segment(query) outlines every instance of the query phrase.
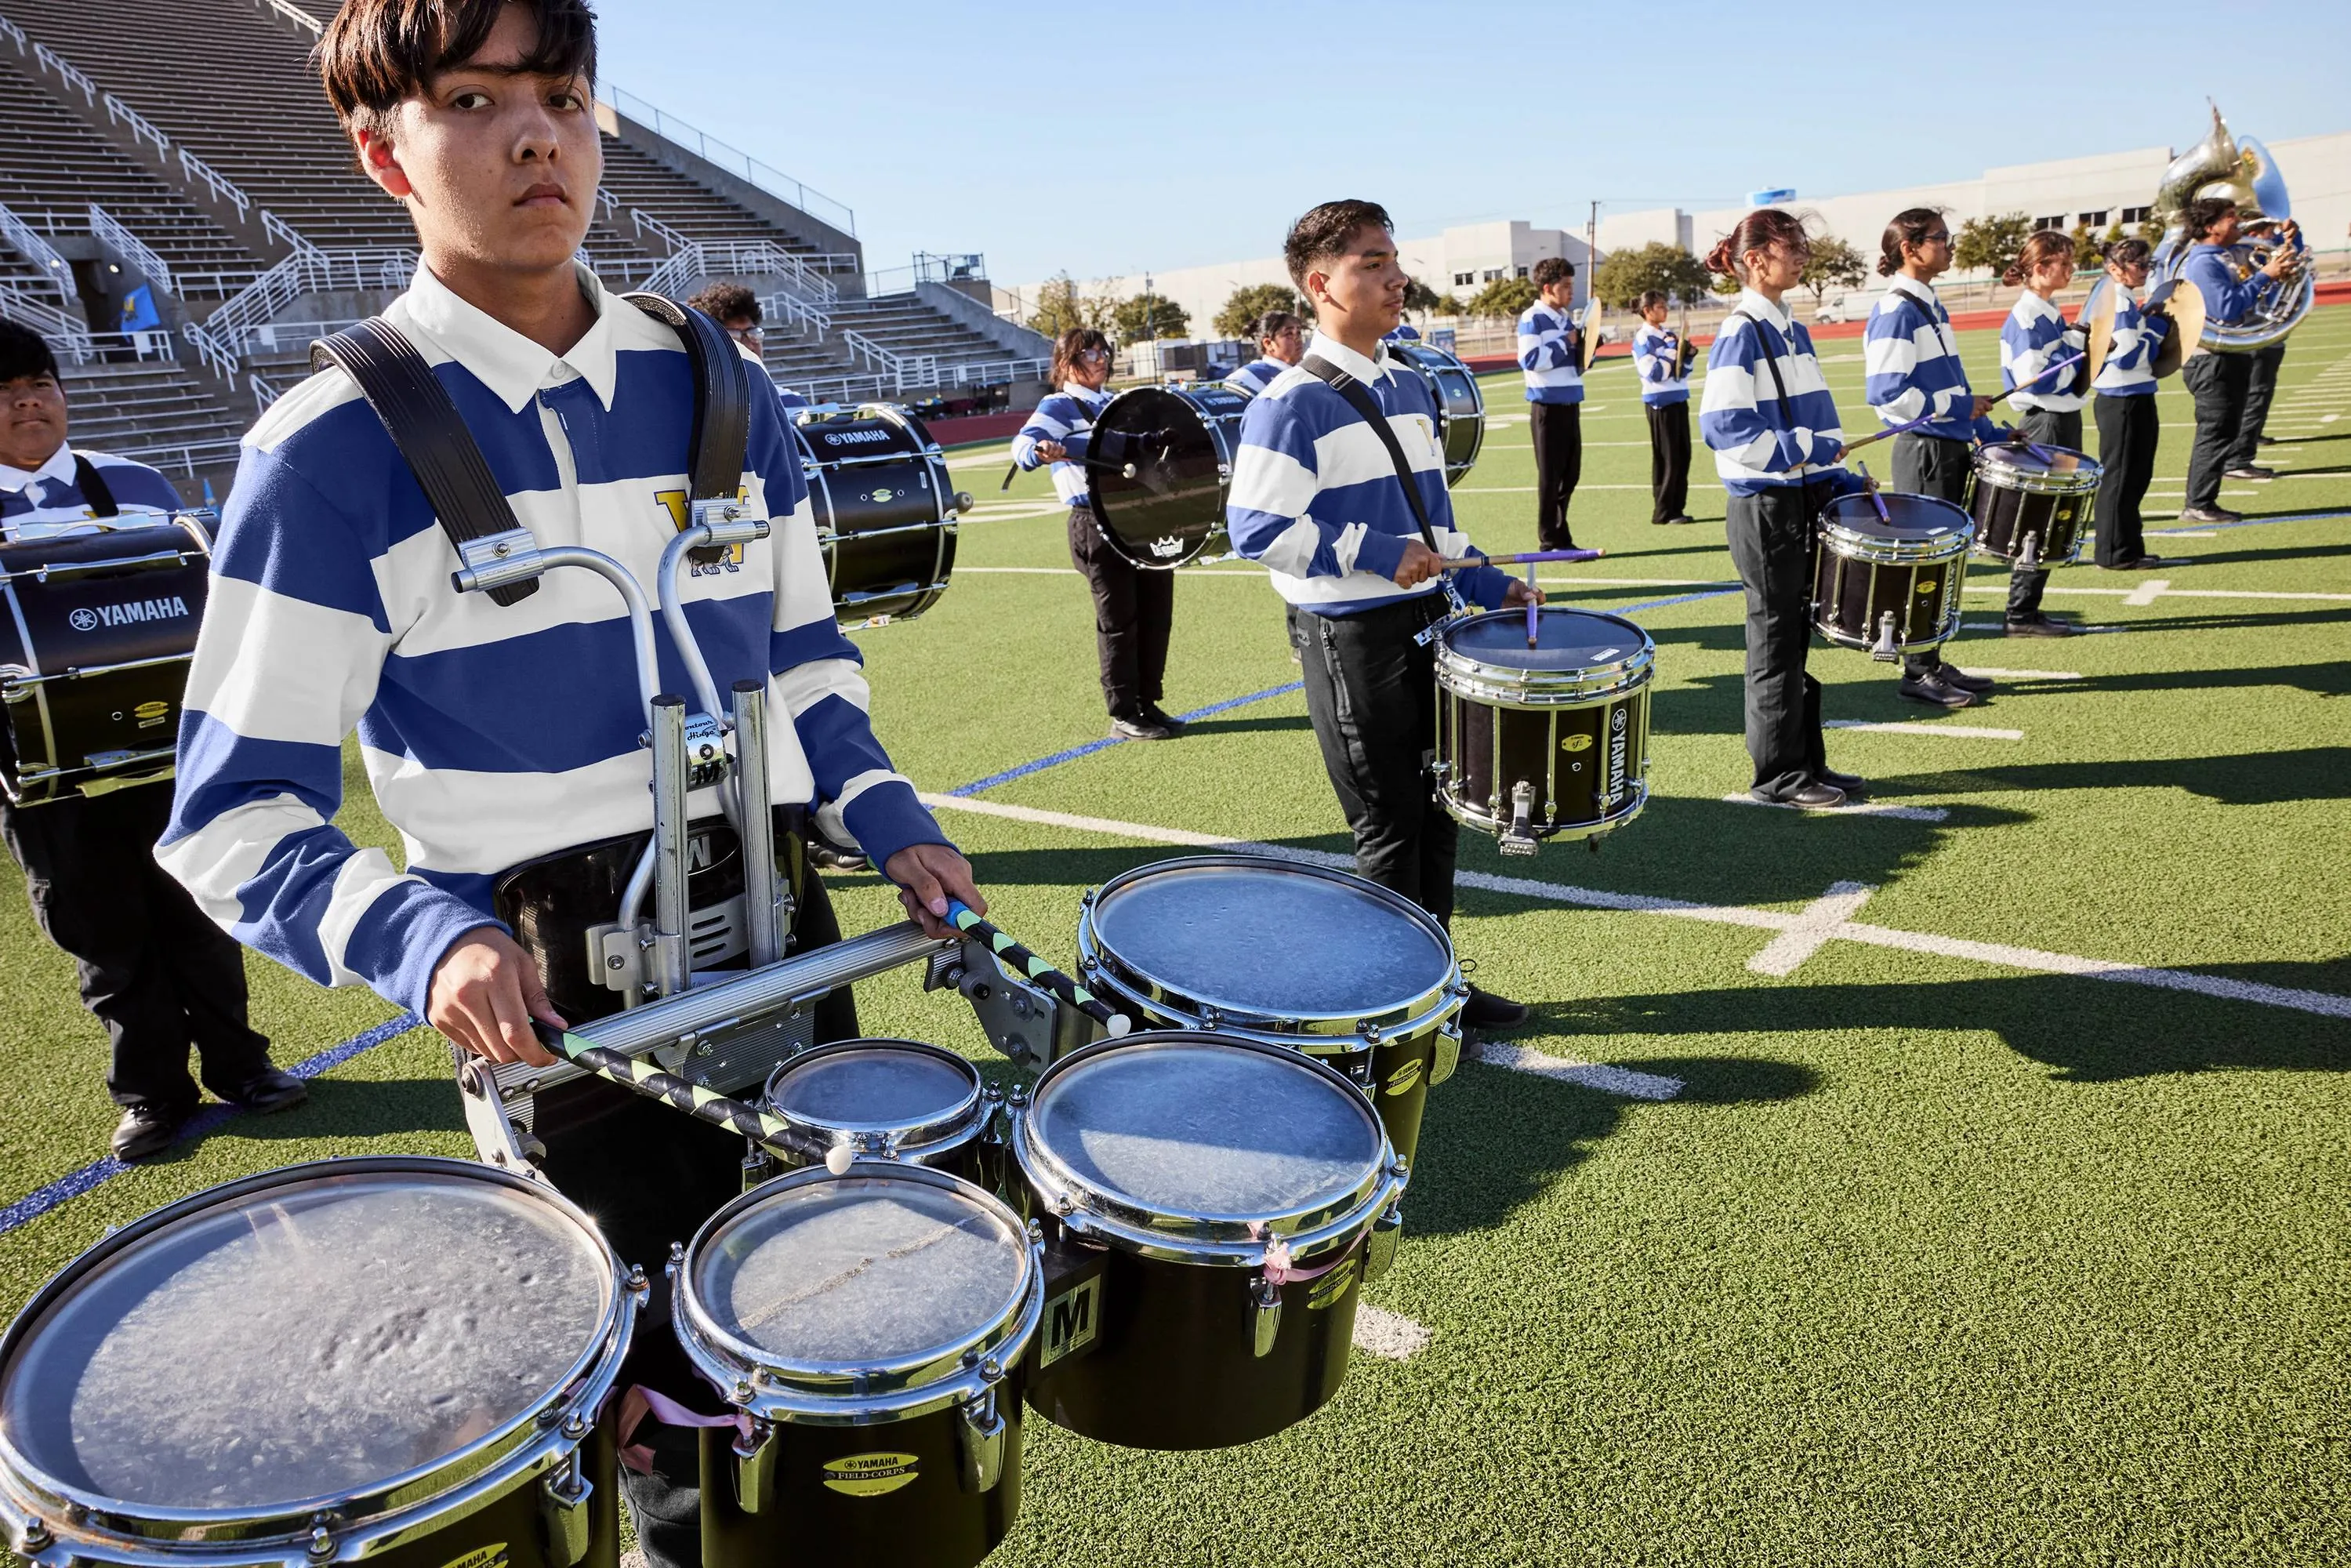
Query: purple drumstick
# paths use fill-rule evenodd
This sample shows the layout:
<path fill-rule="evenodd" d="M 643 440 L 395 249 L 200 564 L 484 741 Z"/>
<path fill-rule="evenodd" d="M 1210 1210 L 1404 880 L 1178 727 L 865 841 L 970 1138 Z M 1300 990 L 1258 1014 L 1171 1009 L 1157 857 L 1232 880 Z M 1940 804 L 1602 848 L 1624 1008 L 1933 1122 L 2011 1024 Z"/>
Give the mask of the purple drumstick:
<path fill-rule="evenodd" d="M 1525 605 L 1527 645 L 1530 649 L 1539 648 L 1539 603 L 1531 598 Z"/>

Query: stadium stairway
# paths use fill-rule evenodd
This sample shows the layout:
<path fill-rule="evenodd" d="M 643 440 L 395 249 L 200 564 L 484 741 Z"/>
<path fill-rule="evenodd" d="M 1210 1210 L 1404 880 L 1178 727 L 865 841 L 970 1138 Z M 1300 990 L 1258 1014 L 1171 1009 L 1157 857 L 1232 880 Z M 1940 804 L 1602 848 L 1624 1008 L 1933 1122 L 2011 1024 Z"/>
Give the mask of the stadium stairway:
<path fill-rule="evenodd" d="M 238 442 L 249 421 L 249 410 L 236 409 L 212 380 L 173 361 L 161 359 L 142 361 L 63 364 L 73 444 L 139 459 L 164 471 L 192 506 L 201 501 L 203 483 L 210 479 L 217 497 L 225 497 L 235 472 Z"/>

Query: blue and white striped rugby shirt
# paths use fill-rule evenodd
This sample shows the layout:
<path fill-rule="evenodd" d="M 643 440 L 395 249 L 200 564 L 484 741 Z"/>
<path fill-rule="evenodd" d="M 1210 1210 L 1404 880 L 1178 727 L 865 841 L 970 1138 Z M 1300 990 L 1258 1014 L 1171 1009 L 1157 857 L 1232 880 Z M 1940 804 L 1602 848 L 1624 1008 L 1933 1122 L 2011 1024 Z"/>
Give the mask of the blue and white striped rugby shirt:
<path fill-rule="evenodd" d="M 1917 434 L 1944 439 L 1970 441 L 1995 434 L 1989 419 L 1979 421 L 1972 414 L 1973 397 L 1948 314 L 1932 286 L 1897 273 L 1870 315 L 1865 333 L 1865 399 L 1886 425 L 1900 424 L 1931 413 L 1934 419 Z"/>
<path fill-rule="evenodd" d="M 2081 352 L 2068 336 L 2073 331 L 2058 307 L 2027 289 L 2018 299 L 2001 329 L 2001 349 L 2003 391 L 2009 391 L 2032 381 L 2033 390 L 2016 392 L 2011 401 L 2018 407 L 2071 413 L 2081 409 L 2085 399 L 2082 389 L 2085 366 L 2079 364 L 2041 376 L 2052 362 Z"/>
<path fill-rule="evenodd" d="M 1385 445 L 1332 387 L 1301 367 L 1289 367 L 1244 412 L 1228 497 L 1228 528 L 1236 551 L 1264 565 L 1284 601 L 1317 613 L 1343 616 L 1396 601 L 1441 591 L 1434 580 L 1405 590 L 1392 580 L 1407 540 L 1420 538 L 1419 528 Z M 1436 404 L 1425 381 L 1416 374 L 1395 374 L 1384 348 L 1376 362 L 1318 332 L 1306 350 L 1362 382 L 1379 405 L 1410 465 L 1441 554 L 1457 559 L 1472 549 L 1467 535 L 1456 530 L 1436 428 Z M 1451 573 L 1465 596 L 1488 608 L 1499 608 L 1510 578 L 1498 569 L 1481 566 Z"/>
<path fill-rule="evenodd" d="M 1106 390 L 1092 391 L 1073 381 L 1042 399 L 1011 443 L 1011 458 L 1023 471 L 1035 469 L 1042 460 L 1035 450 L 1039 442 L 1050 440 L 1063 445 L 1068 456 L 1050 465 L 1050 474 L 1059 498 L 1066 505 L 1087 503 L 1090 492 L 1082 461 L 1087 453 L 1092 425 L 1114 395 Z"/>
<path fill-rule="evenodd" d="M 1678 365 L 1677 337 L 1667 330 L 1643 323 L 1632 338 L 1635 365 L 1641 385 L 1644 404 L 1665 405 L 1687 402 L 1687 378 L 1674 374 Z"/>
<path fill-rule="evenodd" d="M 1526 401 L 1538 403 L 1573 404 L 1583 402 L 1583 391 L 1569 334 L 1574 328 L 1570 310 L 1554 308 L 1539 300 L 1520 315 L 1517 329 L 1518 359 L 1525 375 Z"/>
<path fill-rule="evenodd" d="M 2157 382 L 2150 361 L 2170 327 L 2167 318 L 2147 318 L 2128 290 L 2123 291 L 2117 304 L 2107 357 L 2101 363 L 2094 390 L 2101 396 L 2144 396 L 2155 393 Z"/>
<path fill-rule="evenodd" d="M 1709 346 L 1699 421 L 1701 437 L 1715 453 L 1718 473 L 1729 494 L 1742 496 L 1826 479 L 1842 490 L 1855 483 L 1836 459 L 1844 435 L 1807 331 L 1787 310 L 1751 289 L 1742 289 L 1735 308 Z M 1784 409 L 1766 358 L 1776 363 L 1788 400 Z"/>
<path fill-rule="evenodd" d="M 1238 388 L 1254 395 L 1260 394 L 1282 373 L 1291 368 L 1279 360 L 1263 358 L 1238 369 L 1225 378 L 1224 384 Z"/>
<path fill-rule="evenodd" d="M 287 394 L 250 431 L 213 561 L 209 605 L 188 681 L 172 822 L 156 855 L 233 936 L 321 984 L 364 983 L 421 1015 L 434 967 L 454 940 L 490 919 L 493 878 L 521 862 L 651 826 L 650 771 L 627 619 L 611 586 L 586 570 L 558 570 L 511 607 L 451 587 L 456 555 L 381 424 L 347 377 L 329 371 Z M 692 376 L 676 335 L 579 274 L 599 321 L 561 357 L 498 324 L 423 270 L 383 315 L 413 340 L 455 402 L 521 523 L 543 544 L 577 544 L 611 554 L 654 593 L 659 555 L 685 518 Z M 873 737 L 858 653 L 837 628 L 802 476 L 775 399 L 753 397 L 744 486 L 748 507 L 776 522 L 773 535 L 680 580 L 687 613 L 721 692 L 737 678 L 767 677 L 771 706 L 770 764 L 775 800 L 816 804 L 878 863 L 910 843 L 946 841 Z M 357 849 L 330 821 L 342 799 L 341 740 L 356 727 L 377 801 L 403 839 L 405 873 L 380 851 Z M 663 690 L 690 694 L 684 669 L 658 619 Z M 695 815 L 717 813 L 715 790 L 691 801 Z"/>
<path fill-rule="evenodd" d="M 92 504 L 79 488 L 75 450 L 68 441 L 37 469 L 26 471 L 0 463 L 0 539 L 9 542 L 88 531 L 97 520 Z M 84 449 L 78 455 L 89 463 L 113 498 L 120 515 L 117 523 L 161 520 L 185 508 L 172 483 L 155 468 L 134 460 Z M 141 513 L 154 514 L 152 519 L 130 516 Z"/>

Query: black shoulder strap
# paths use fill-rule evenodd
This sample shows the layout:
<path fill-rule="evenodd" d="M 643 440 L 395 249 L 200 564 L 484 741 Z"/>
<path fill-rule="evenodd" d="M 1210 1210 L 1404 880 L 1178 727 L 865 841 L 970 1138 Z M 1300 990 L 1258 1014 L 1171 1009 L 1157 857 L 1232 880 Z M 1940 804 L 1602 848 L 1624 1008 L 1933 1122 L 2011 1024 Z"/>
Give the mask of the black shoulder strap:
<path fill-rule="evenodd" d="M 621 296 L 636 308 L 676 330 L 685 350 L 695 388 L 695 403 L 690 436 L 691 464 L 688 477 L 693 499 L 734 498 L 739 490 L 746 460 L 750 404 L 748 383 L 742 357 L 722 328 L 702 311 L 682 307 L 656 293 L 634 292 Z"/>
<path fill-rule="evenodd" d="M 109 517 L 120 516 L 120 507 L 98 470 L 82 454 L 75 453 L 74 457 L 77 486 L 95 517 Z"/>
<path fill-rule="evenodd" d="M 1415 474 L 1384 414 L 1368 390 L 1352 375 L 1318 355 L 1307 355 L 1301 367 L 1328 383 L 1373 430 L 1386 449 L 1427 548 L 1441 557 L 1444 552 L 1437 545 Z"/>
<path fill-rule="evenodd" d="M 1796 428 L 1795 416 L 1775 354 L 1771 351 L 1770 340 L 1764 336 L 1765 323 L 1743 310 L 1730 312 L 1730 319 L 1749 321 L 1755 329 L 1780 404 L 1791 433 Z M 1789 335 L 1790 349 L 1793 352 L 1792 330 Z"/>
<path fill-rule="evenodd" d="M 313 343 L 310 355 L 314 369 L 332 364 L 350 376 L 378 416 L 455 548 L 521 527 L 452 400 L 417 350 L 398 329 L 376 317 Z M 538 591 L 536 580 L 527 580 L 487 590 L 495 602 L 508 606 Z"/>

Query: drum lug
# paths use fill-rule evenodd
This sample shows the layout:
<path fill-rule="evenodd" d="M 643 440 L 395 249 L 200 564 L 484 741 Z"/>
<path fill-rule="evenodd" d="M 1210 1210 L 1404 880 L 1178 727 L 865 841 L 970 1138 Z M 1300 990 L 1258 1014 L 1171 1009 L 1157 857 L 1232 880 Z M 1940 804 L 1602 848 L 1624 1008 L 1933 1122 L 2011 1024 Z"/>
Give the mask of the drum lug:
<path fill-rule="evenodd" d="M 2039 535 L 2035 532 L 2026 534 L 2014 565 L 2017 570 L 2034 570 L 2039 569 L 2040 559 L 2038 551 Z"/>
<path fill-rule="evenodd" d="M 1364 1277 L 1366 1283 L 1383 1278 L 1392 1268 L 1397 1250 L 1403 1219 L 1400 1202 L 1392 1202 L 1374 1222 L 1367 1237 Z"/>
<path fill-rule="evenodd" d="M 958 1405 L 959 1479 L 964 1491 L 979 1494 L 995 1489 L 1003 1474 L 1008 1424 L 998 1406 L 998 1385 L 1003 1375 L 1003 1368 L 993 1357 L 978 1362 L 977 1370 L 987 1386 Z"/>
<path fill-rule="evenodd" d="M 1513 856 L 1532 856 L 1537 852 L 1539 842 L 1531 830 L 1534 791 L 1531 782 L 1522 779 L 1513 784 L 1511 791 L 1511 822 L 1499 839 L 1498 849 L 1501 854 Z"/>
<path fill-rule="evenodd" d="M 1437 1032 L 1429 1071 L 1428 1084 L 1432 1088 L 1448 1080 L 1457 1070 L 1461 1050 L 1462 1037 L 1457 1021 L 1447 1020 Z"/>
<path fill-rule="evenodd" d="M 540 1512 L 545 1525 L 549 1561 L 554 1568 L 575 1568 L 586 1560 L 591 1543 L 593 1518 L 589 1503 L 595 1488 L 582 1472 L 576 1448 L 559 1468 L 542 1479 Z"/>
<path fill-rule="evenodd" d="M 1262 1358 L 1270 1354 L 1276 1342 L 1280 1320 L 1282 1304 L 1280 1288 L 1270 1279 L 1261 1276 L 1254 1282 L 1251 1291 L 1250 1312 L 1253 1357 Z"/>
<path fill-rule="evenodd" d="M 1871 645 L 1870 653 L 1873 660 L 1880 662 L 1893 662 L 1900 656 L 1896 643 L 1896 616 L 1889 611 L 1881 614 L 1877 638 Z"/>
<path fill-rule="evenodd" d="M 756 1515 L 773 1507 L 776 1463 L 779 1446 L 775 1440 L 773 1424 L 753 1417 L 747 1434 L 738 1432 L 730 1449 L 736 1460 L 737 1503 L 746 1515 Z"/>

